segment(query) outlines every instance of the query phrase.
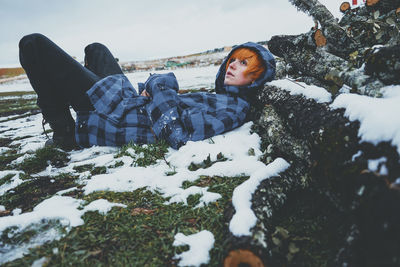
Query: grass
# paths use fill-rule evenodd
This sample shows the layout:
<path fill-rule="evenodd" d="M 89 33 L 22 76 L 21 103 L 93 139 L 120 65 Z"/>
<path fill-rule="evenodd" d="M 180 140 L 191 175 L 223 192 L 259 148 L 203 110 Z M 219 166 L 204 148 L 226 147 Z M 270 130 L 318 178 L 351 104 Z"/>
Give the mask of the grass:
<path fill-rule="evenodd" d="M 36 150 L 34 155 L 24 160 L 19 166 L 19 168 L 28 174 L 35 173 L 45 170 L 49 164 L 57 168 L 66 166 L 69 159 L 67 153 L 59 149 L 52 147 L 44 147 Z"/>
<path fill-rule="evenodd" d="M 4 170 L 9 169 L 8 163 L 9 164 L 16 159 L 22 155 L 18 153 L 14 150 L 12 149 L 0 155 L 0 171 Z"/>
<path fill-rule="evenodd" d="M 22 177 L 25 181 L 21 184 L 13 189 L 8 191 L 4 194 L 0 196 L 0 205 L 4 205 L 7 210 L 12 210 L 16 208 L 20 208 L 23 212 L 30 211 L 38 204 L 47 198 L 53 196 L 56 192 L 76 186 L 78 186 L 75 181 L 76 181 L 77 177 L 73 175 L 69 174 L 61 174 L 57 176 L 43 176 L 33 177 L 26 175 Z"/>
<path fill-rule="evenodd" d="M 143 145 L 139 145 L 131 143 L 123 146 L 120 151 L 114 158 L 118 158 L 124 156 L 128 156 L 134 159 L 132 166 L 137 166 L 144 167 L 149 166 L 156 163 L 160 158 L 165 160 L 164 156 L 168 149 L 168 144 L 164 141 L 160 141 L 153 144 Z"/>
<path fill-rule="evenodd" d="M 0 186 L 1 186 L 5 184 L 9 184 L 14 176 L 16 175 L 14 174 L 7 174 L 7 175 L 0 179 Z"/>
<path fill-rule="evenodd" d="M 105 266 L 164 266 L 176 265 L 177 261 L 173 259 L 174 254 L 184 252 L 188 247 L 172 247 L 175 233 L 193 234 L 205 229 L 214 233 L 216 241 L 215 246 L 211 253 L 211 266 L 219 266 L 225 254 L 224 239 L 228 233 L 224 211 L 230 202 L 233 189 L 249 177 L 204 177 L 184 185 L 208 186 L 210 191 L 220 193 L 223 197 L 216 202 L 203 208 L 193 209 L 199 203 L 200 195 L 188 197 L 188 205 L 178 204 L 165 205 L 166 199 L 156 192 L 151 192 L 143 188 L 130 192 L 96 192 L 86 196 L 77 182 L 79 177 L 68 172 L 57 176 L 31 176 L 42 171 L 49 165 L 57 168 L 68 164 L 68 154 L 52 147 L 46 147 L 38 150 L 20 164 L 10 166 L 11 161 L 23 155 L 15 153 L 16 149 L 3 153 L 0 157 L 4 169 L 19 169 L 25 173 L 19 177 L 25 182 L 0 196 L 0 205 L 4 205 L 7 211 L 19 208 L 24 212 L 30 211 L 38 204 L 61 190 L 76 187 L 78 189 L 64 194 L 72 197 L 91 201 L 101 198 L 111 201 L 127 204 L 127 208 L 113 208 L 106 216 L 95 212 L 87 212 L 83 217 L 85 224 L 74 228 L 61 239 L 34 248 L 24 257 L 5 264 L 4 266 L 18 266 L 31 265 L 36 259 L 47 257 L 49 266 L 61 266 L 65 265 L 80 266 L 94 265 Z M 121 148 L 115 156 L 116 159 L 126 156 L 132 157 L 133 161 L 132 166 L 149 166 L 160 160 L 165 160 L 164 156 L 168 149 L 168 144 L 161 142 L 156 144 L 144 145 L 129 144 Z M 35 224 L 22 232 L 10 227 L 0 236 L 0 244 L 18 245 L 28 241 L 50 227 L 60 227 L 54 222 L 44 222 L 41 226 Z M 111 166 L 97 166 L 89 164 L 74 167 L 74 171 L 79 173 L 88 171 L 92 175 L 106 173 L 109 168 L 117 168 L 124 164 L 122 160 Z M 21 97 L 27 94 L 18 92 L 21 112 L 31 108 L 32 101 L 24 101 Z M 214 164 L 208 159 L 193 168 L 206 168 Z M 11 104 L 10 100 L 0 100 L 0 109 Z M 0 142 L 7 147 L 14 139 L 1 139 Z M 12 179 L 13 175 L 7 175 L 0 181 L 5 184 Z M 225 160 L 222 154 L 217 161 Z M 8 94 L 0 94 L 0 96 L 12 96 Z"/>
<path fill-rule="evenodd" d="M 188 247 L 176 247 L 172 246 L 175 234 L 181 232 L 187 235 L 207 229 L 213 233 L 216 239 L 215 246 L 211 253 L 211 266 L 219 266 L 225 255 L 224 242 L 228 233 L 224 211 L 229 204 L 233 189 L 249 177 L 238 177 L 234 179 L 225 177 L 203 177 L 193 183 L 193 185 L 208 185 L 211 191 L 219 193 L 224 197 L 204 208 L 196 209 L 192 208 L 198 204 L 198 196 L 190 198 L 187 206 L 180 204 L 164 205 L 165 199 L 157 193 L 142 189 L 129 192 L 118 193 L 114 192 L 98 192 L 82 197 L 89 202 L 100 198 L 126 204 L 128 208 L 113 208 L 106 216 L 95 212 L 87 212 L 83 217 L 85 224 L 72 229 L 66 236 L 61 239 L 34 249 L 25 257 L 6 264 L 4 266 L 19 266 L 32 263 L 36 259 L 43 257 L 49 258 L 51 266 L 61 266 L 65 265 L 78 266 L 87 266 L 91 265 L 102 266 L 170 266 L 178 263 L 173 259 L 174 255 L 188 249 Z M 58 250 L 59 254 L 54 254 L 54 248 Z"/>
<path fill-rule="evenodd" d="M 178 265 L 173 255 L 188 250 L 188 246 L 178 247 L 172 246 L 175 234 L 181 232 L 187 235 L 207 229 L 214 234 L 215 244 L 210 253 L 211 260 L 209 266 L 221 266 L 227 251 L 227 238 L 229 234 L 227 211 L 232 209 L 231 200 L 233 189 L 249 178 L 245 176 L 234 177 L 202 176 L 196 181 L 183 183 L 182 188 L 187 188 L 191 186 L 208 187 L 208 191 L 219 193 L 222 197 L 217 201 L 202 208 L 193 208 L 199 203 L 200 195 L 189 196 L 187 205 L 173 203 L 166 206 L 166 199 L 156 192 L 151 192 L 143 188 L 130 192 L 110 192 L 102 191 L 84 195 L 77 173 L 88 172 L 92 175 L 107 173 L 110 168 L 117 168 L 124 165 L 122 159 L 110 166 L 97 166 L 89 164 L 74 167 L 74 173 L 65 173 L 54 176 L 40 176 L 34 175 L 51 165 L 56 168 L 68 165 L 68 154 L 60 150 L 50 147 L 40 149 L 19 164 L 9 164 L 22 155 L 18 153 L 18 147 L 12 147 L 11 142 L 17 138 L 0 138 L 0 145 L 11 149 L 0 154 L 0 170 L 20 170 L 25 173 L 19 176 L 25 182 L 0 196 L 0 203 L 9 211 L 19 207 L 24 213 L 30 211 L 38 204 L 61 190 L 77 187 L 64 195 L 90 202 L 99 199 L 126 204 L 127 208 L 115 207 L 105 215 L 95 212 L 87 212 L 83 217 L 85 223 L 78 227 L 73 228 L 68 232 L 55 221 L 44 221 L 40 224 L 31 226 L 22 231 L 12 228 L 5 229 L 0 236 L 0 247 L 7 245 L 19 246 L 54 227 L 60 234 L 60 239 L 33 248 L 23 257 L 4 264 L 4 266 L 30 266 L 35 260 L 45 257 L 47 266 L 171 266 Z M 314 192 L 298 192 L 293 194 L 284 207 L 277 212 L 271 225 L 275 231 L 268 239 L 272 240 L 272 258 L 277 266 L 329 266 L 337 250 L 339 239 L 343 237 L 342 228 L 334 222 L 341 220 L 341 214 L 336 213 L 324 197 Z M 145 167 L 154 164 L 159 160 L 164 160 L 169 147 L 164 142 L 150 145 L 141 145 L 129 144 L 121 148 L 115 155 L 116 159 L 126 156 L 133 158 L 132 166 Z M 20 106 L 18 112 L 24 113 L 32 108 L 33 102 L 22 97 L 33 92 L 0 93 L 0 115 L 9 116 L 5 112 L 8 105 Z M 228 160 L 221 153 L 214 162 L 208 157 L 202 162 L 190 165 L 189 170 L 193 171 L 202 168 L 207 168 L 220 161 Z M 15 175 L 9 174 L 0 179 L 0 186 L 8 183 Z M 13 103 L 1 97 L 15 96 L 20 99 Z M 166 175 L 172 175 L 176 173 L 173 169 Z M 18 139 L 23 139 L 28 136 L 23 136 Z"/>
<path fill-rule="evenodd" d="M 31 115 L 30 113 L 38 113 L 39 109 L 36 104 L 36 93 L 32 92 L 6 92 L 0 93 L 0 117 L 15 115 L 22 115 L 16 118 L 18 118 Z M 2 119 L 1 122 L 9 121 L 11 119 L 5 119 L 7 120 Z M 29 114 L 23 114 L 28 112 Z"/>

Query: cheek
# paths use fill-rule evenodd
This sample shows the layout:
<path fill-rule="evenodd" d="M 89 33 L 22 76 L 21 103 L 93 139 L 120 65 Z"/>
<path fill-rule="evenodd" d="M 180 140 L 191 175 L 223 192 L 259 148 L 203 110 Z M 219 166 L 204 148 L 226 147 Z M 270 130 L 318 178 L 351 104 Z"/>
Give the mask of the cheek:
<path fill-rule="evenodd" d="M 245 83 L 251 81 L 251 80 L 250 76 L 246 75 L 245 72 L 246 68 L 245 68 L 239 73 L 238 78 L 240 78 L 241 82 Z"/>

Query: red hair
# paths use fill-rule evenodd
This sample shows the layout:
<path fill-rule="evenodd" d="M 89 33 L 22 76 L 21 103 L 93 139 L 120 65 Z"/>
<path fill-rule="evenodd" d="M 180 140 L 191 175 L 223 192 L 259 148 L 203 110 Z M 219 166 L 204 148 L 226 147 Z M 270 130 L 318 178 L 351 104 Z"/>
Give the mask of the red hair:
<path fill-rule="evenodd" d="M 248 75 L 253 79 L 255 80 L 260 77 L 261 74 L 265 71 L 265 67 L 259 55 L 254 51 L 248 48 L 240 48 L 236 50 L 235 50 L 231 56 L 228 60 L 226 66 L 226 72 L 229 66 L 229 65 L 233 59 L 244 60 L 248 61 L 247 62 L 247 68 L 244 73 L 244 75 Z"/>

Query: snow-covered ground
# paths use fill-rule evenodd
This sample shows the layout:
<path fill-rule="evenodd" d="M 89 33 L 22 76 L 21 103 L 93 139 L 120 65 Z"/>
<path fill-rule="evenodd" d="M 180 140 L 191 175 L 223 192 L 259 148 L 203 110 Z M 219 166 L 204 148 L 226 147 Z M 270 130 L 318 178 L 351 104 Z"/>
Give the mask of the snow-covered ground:
<path fill-rule="evenodd" d="M 124 165 L 117 168 L 109 169 L 106 174 L 91 176 L 87 173 L 76 173 L 73 167 L 78 165 L 91 164 L 98 166 L 108 166 L 122 160 L 113 158 L 118 148 L 96 147 L 70 152 L 70 162 L 67 167 L 59 168 L 48 167 L 41 175 L 55 175 L 66 172 L 78 174 L 85 194 L 100 190 L 117 191 L 115 192 L 130 191 L 144 187 L 151 191 L 156 191 L 166 198 L 165 204 L 180 202 L 186 204 L 188 196 L 201 194 L 200 203 L 196 208 L 200 208 L 220 198 L 219 194 L 209 192 L 208 188 L 194 186 L 184 189 L 182 185 L 184 181 L 193 181 L 204 175 L 233 177 L 247 174 L 250 178 L 235 189 L 232 198 L 232 202 L 236 211 L 230 223 L 230 230 L 234 235 L 241 236 L 250 235 L 250 230 L 256 223 L 256 218 L 251 208 L 251 196 L 261 181 L 284 171 L 289 165 L 284 159 L 278 158 L 267 166 L 258 160 L 262 153 L 260 149 L 260 137 L 250 131 L 252 123 L 250 122 L 235 130 L 203 141 L 189 142 L 178 150 L 170 149 L 165 156 L 166 160 L 160 160 L 156 164 L 146 167 L 131 167 L 132 157 L 122 157 Z M 399 147 L 400 122 L 390 115 L 398 113 L 399 87 L 387 87 L 383 99 L 375 99 L 344 93 L 331 104 L 332 108 L 346 108 L 346 114 L 352 120 L 361 120 L 360 136 L 365 140 L 375 143 L 381 140 L 388 141 Z M 105 214 L 114 206 L 125 208 L 122 204 L 109 202 L 105 200 L 97 200 L 90 203 L 62 195 L 63 191 L 37 205 L 32 212 L 20 213 L 17 209 L 12 215 L 0 217 L 0 233 L 10 226 L 16 226 L 21 230 L 44 220 L 58 220 L 61 225 L 68 228 L 83 224 L 81 217 L 86 211 L 96 210 Z M 22 153 L 37 149 L 44 145 L 45 138 L 42 134 L 41 114 L 0 123 L 0 138 L 10 138 L 16 140 L 11 144 L 19 144 Z M 180 266 L 208 263 L 209 254 L 214 242 L 213 234 L 208 231 L 202 231 L 197 235 L 187 236 L 176 234 L 174 246 L 189 245 L 191 249 L 175 257 L 181 260 Z M 211 66 L 199 68 L 173 70 L 182 89 L 205 88 L 213 88 L 215 77 L 218 67 Z M 269 83 L 289 91 L 293 94 L 300 94 L 320 102 L 331 102 L 331 95 L 322 88 L 294 83 L 288 80 L 280 80 Z M 22 256 L 29 248 L 60 237 L 59 232 L 53 231 L 22 246 L 0 249 L 0 264 Z M 191 163 L 200 163 L 210 155 L 211 160 L 215 160 L 220 152 L 229 160 L 216 163 L 208 168 L 189 172 L 188 168 Z M 0 179 L 9 174 L 15 175 L 10 182 L 0 186 L 0 195 L 24 182 L 19 177 L 21 172 L 11 170 L 0 172 Z M 14 83 L 0 85 L 0 92 L 32 90 L 28 82 L 20 80 Z M 149 72 L 136 72 L 127 75 L 135 87 L 137 82 L 143 82 L 148 78 Z M 9 148 L 0 148 L 0 153 L 4 153 Z M 22 162 L 23 156 L 15 161 Z M 169 175 L 173 169 L 177 173 Z M 164 73 L 170 71 L 159 71 L 156 73 Z M 376 111 L 370 113 L 371 107 Z M 32 137 L 19 139 L 28 135 Z M 5 208 L 0 205 L 0 211 Z M 198 239 L 202 242 L 192 241 Z M 28 153 L 24 157 L 29 157 Z"/>
<path fill-rule="evenodd" d="M 174 72 L 179 84 L 180 89 L 193 89 L 204 88 L 209 89 L 214 88 L 215 79 L 219 66 L 205 66 L 207 67 L 191 68 L 180 68 L 172 70 L 150 71 L 133 72 L 126 74 L 133 86 L 137 89 L 137 83 L 146 81 L 150 73 L 163 73 Z M 11 82 L 5 83 L 0 84 L 0 92 L 27 91 L 33 91 L 28 79 L 28 78 L 15 80 Z M 26 77 L 25 75 L 21 77 Z"/>
<path fill-rule="evenodd" d="M 251 204 L 251 195 L 261 181 L 284 170 L 288 165 L 283 159 L 279 159 L 267 166 L 257 160 L 261 154 L 260 147 L 260 139 L 258 135 L 250 132 L 251 122 L 233 131 L 199 142 L 190 142 L 177 151 L 170 148 L 165 158 L 169 164 L 161 160 L 155 164 L 147 167 L 131 167 L 132 157 L 122 157 L 124 165 L 110 170 L 105 174 L 91 176 L 87 173 L 80 173 L 80 181 L 84 186 L 85 195 L 98 190 L 120 191 L 132 191 L 145 186 L 148 190 L 160 192 L 166 199 L 166 204 L 179 202 L 186 203 L 189 196 L 197 194 L 201 195 L 198 209 L 220 198 L 219 194 L 211 192 L 206 188 L 194 186 L 185 189 L 181 188 L 184 181 L 194 181 L 202 175 L 238 176 L 243 175 L 251 176 L 247 182 L 238 187 L 234 195 L 237 214 L 231 225 L 232 231 L 239 235 L 250 235 L 250 228 L 256 223 L 254 215 L 250 208 Z M 124 207 L 120 204 L 103 201 L 85 203 L 81 200 L 66 196 L 62 196 L 63 191 L 37 205 L 32 212 L 21 213 L 16 209 L 11 216 L 0 217 L 0 232 L 11 226 L 17 226 L 20 231 L 42 221 L 57 220 L 65 227 L 74 227 L 83 224 L 81 217 L 87 210 L 96 210 L 105 213 L 114 206 Z M 41 118 L 39 114 L 23 118 L 0 123 L 1 138 L 9 138 L 15 140 L 12 145 L 20 145 L 20 153 L 33 151 L 43 146 L 46 139 L 42 133 Z M 102 147 L 91 147 L 93 148 L 70 152 L 70 162 L 68 166 L 63 168 L 54 168 L 50 166 L 44 171 L 37 175 L 56 175 L 60 173 L 75 173 L 74 166 L 85 164 L 93 164 L 97 166 L 109 166 L 122 159 L 113 158 L 118 148 Z M 179 69 L 174 71 L 182 89 L 205 88 L 213 88 L 215 77 L 218 67 L 210 66 L 193 69 Z M 22 246 L 5 248 L 0 251 L 0 264 L 22 256 L 29 248 L 60 237 L 57 231 L 52 231 Z M 209 250 L 213 247 L 214 238 L 211 232 L 207 232 L 204 245 L 202 256 L 193 257 L 199 250 L 190 250 L 176 257 L 182 260 L 181 266 L 189 264 L 192 258 L 194 266 L 207 262 Z M 0 172 L 0 179 L 10 174 L 14 175 L 10 182 L 0 186 L 0 193 L 3 194 L 24 182 L 19 176 L 21 172 L 11 170 Z M 211 160 L 215 160 L 220 152 L 229 160 L 216 163 L 206 169 L 199 169 L 194 172 L 187 169 L 191 163 L 200 163 L 210 155 Z M 3 85 L 1 91 L 23 91 L 32 90 L 26 82 L 19 81 L 7 86 Z M 146 72 L 128 73 L 129 78 L 134 86 L 139 82 L 144 82 L 150 74 Z M 175 245 L 186 244 L 191 244 L 191 237 L 177 234 Z M 14 162 L 21 162 L 30 155 L 26 154 Z M 177 174 L 168 175 L 173 169 Z M 0 148 L 3 154 L 8 148 Z M 27 138 L 17 137 L 32 136 Z M 253 220 L 248 220 L 249 215 Z M 158 71 L 164 73 L 170 71 Z"/>

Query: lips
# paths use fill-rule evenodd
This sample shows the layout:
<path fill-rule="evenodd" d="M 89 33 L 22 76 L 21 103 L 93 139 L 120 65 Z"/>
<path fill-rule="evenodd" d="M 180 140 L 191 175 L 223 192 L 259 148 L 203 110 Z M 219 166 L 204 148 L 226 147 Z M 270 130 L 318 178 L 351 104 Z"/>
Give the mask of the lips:
<path fill-rule="evenodd" d="M 233 77 L 234 76 L 232 72 L 228 71 L 226 74 L 226 76 L 232 76 Z"/>

